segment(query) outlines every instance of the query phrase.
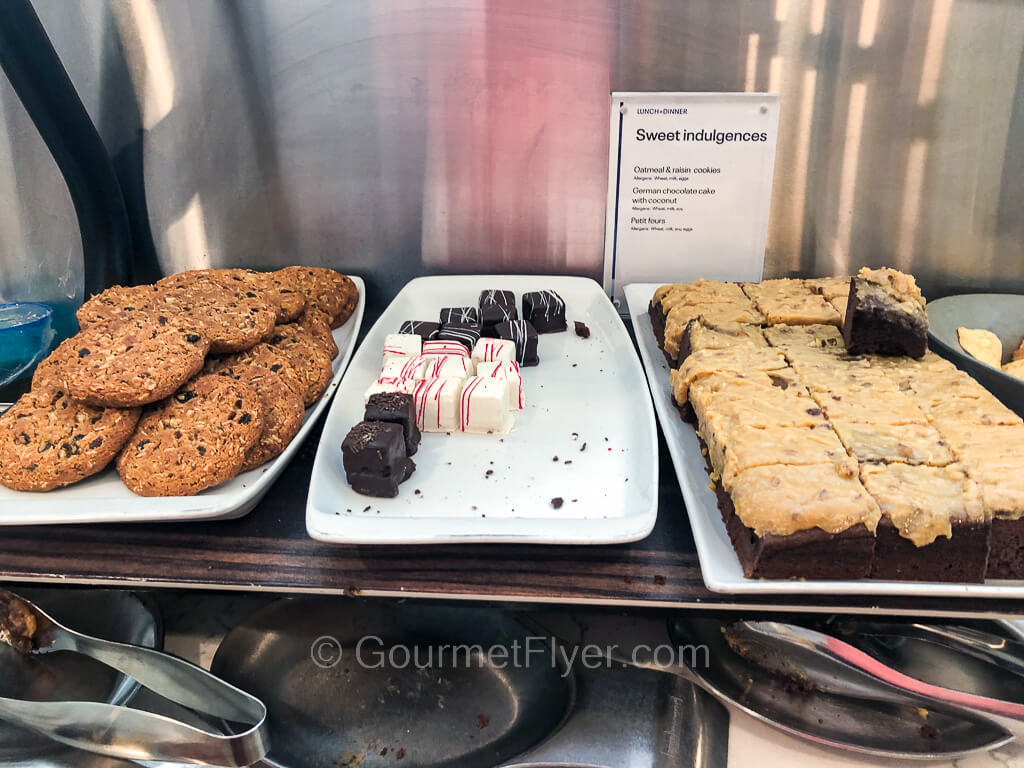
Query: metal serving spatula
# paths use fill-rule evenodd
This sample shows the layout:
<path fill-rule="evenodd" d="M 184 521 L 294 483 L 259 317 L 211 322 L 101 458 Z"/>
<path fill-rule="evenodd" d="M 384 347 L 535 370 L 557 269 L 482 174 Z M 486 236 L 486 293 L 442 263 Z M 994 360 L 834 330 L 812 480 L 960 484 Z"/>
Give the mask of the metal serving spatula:
<path fill-rule="evenodd" d="M 159 761 L 237 767 L 250 765 L 264 758 L 269 748 L 265 705 L 258 699 L 179 658 L 146 648 L 104 640 L 79 633 L 62 625 L 31 602 L 8 591 L 0 590 L 0 639 L 22 653 L 36 655 L 64 651 L 84 654 L 133 678 L 153 692 L 187 708 L 230 722 L 249 726 L 238 733 L 228 735 L 206 731 L 167 717 L 104 703 L 84 701 L 33 701 L 0 697 L 0 717 L 72 747 L 107 756 L 143 761 Z"/>

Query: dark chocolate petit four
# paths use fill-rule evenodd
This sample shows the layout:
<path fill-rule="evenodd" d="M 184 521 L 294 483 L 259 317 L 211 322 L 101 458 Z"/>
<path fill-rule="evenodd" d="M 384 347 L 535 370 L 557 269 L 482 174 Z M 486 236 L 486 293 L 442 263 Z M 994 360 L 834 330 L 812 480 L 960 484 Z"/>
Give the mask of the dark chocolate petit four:
<path fill-rule="evenodd" d="M 515 321 L 519 319 L 517 308 L 513 305 L 494 304 L 482 305 L 480 313 L 482 328 L 481 335 L 485 337 L 494 338 L 498 338 L 496 327 L 499 323 Z"/>
<path fill-rule="evenodd" d="M 419 335 L 423 341 L 432 340 L 436 339 L 441 326 L 439 323 L 424 321 L 410 321 L 402 322 L 399 332 L 401 334 L 406 334 Z"/>
<path fill-rule="evenodd" d="M 443 324 L 437 338 L 438 341 L 456 341 L 465 346 L 471 352 L 482 334 L 478 325 L 470 324 L 452 323 Z"/>
<path fill-rule="evenodd" d="M 406 452 L 409 457 L 415 454 L 421 439 L 421 435 L 416 423 L 415 401 L 413 395 L 402 392 L 381 392 L 370 396 L 366 403 L 364 417 L 364 421 L 385 422 L 402 425 L 406 446 Z"/>
<path fill-rule="evenodd" d="M 415 468 L 414 463 L 409 459 L 404 459 L 396 472 L 389 476 L 383 476 L 367 473 L 348 473 L 346 477 L 348 484 L 358 493 L 368 496 L 387 498 L 393 498 L 398 495 L 399 485 L 411 475 Z"/>
<path fill-rule="evenodd" d="M 505 290 L 485 290 L 481 292 L 478 303 L 481 309 L 490 305 L 515 306 L 515 297 L 513 292 Z"/>
<path fill-rule="evenodd" d="M 537 333 L 559 332 L 567 330 L 565 301 L 555 292 L 550 290 L 541 291 L 525 293 L 522 298 L 523 320 L 527 321 L 533 325 Z"/>
<path fill-rule="evenodd" d="M 499 323 L 496 327 L 498 338 L 514 341 L 517 361 L 523 367 L 534 366 L 539 364 L 537 331 L 530 322 L 522 319 L 508 322 Z"/>
<path fill-rule="evenodd" d="M 343 465 L 350 485 L 359 493 L 372 496 L 393 497 L 398 495 L 398 485 L 410 476 L 416 465 L 407 457 L 406 442 L 403 426 L 397 423 L 362 421 L 351 429 L 342 444 Z"/>
<path fill-rule="evenodd" d="M 480 317 L 478 307 L 467 306 L 465 307 L 450 307 L 441 309 L 440 314 L 440 320 L 442 327 L 449 324 L 456 324 L 480 327 Z"/>

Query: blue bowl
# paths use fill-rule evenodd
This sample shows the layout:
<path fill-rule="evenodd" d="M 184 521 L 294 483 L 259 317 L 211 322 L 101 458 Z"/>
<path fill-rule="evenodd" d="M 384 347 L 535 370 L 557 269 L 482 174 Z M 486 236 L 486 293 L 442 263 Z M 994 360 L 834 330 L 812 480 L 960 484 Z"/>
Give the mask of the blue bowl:
<path fill-rule="evenodd" d="M 33 368 L 48 352 L 54 337 L 54 331 L 52 326 L 53 309 L 45 304 L 25 302 L 0 304 L 0 388 L 28 374 Z"/>

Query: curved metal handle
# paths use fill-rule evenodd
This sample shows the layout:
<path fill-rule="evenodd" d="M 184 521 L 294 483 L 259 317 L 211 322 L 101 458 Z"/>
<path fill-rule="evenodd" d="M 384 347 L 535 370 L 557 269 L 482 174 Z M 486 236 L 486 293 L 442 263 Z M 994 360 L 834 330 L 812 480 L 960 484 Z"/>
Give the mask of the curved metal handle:
<path fill-rule="evenodd" d="M 39 702 L 0 698 L 0 717 L 13 723 L 30 729 L 66 745 L 101 755 L 132 760 L 150 760 L 238 768 L 256 763 L 266 755 L 269 747 L 264 719 L 243 734 L 227 736 L 208 732 L 163 716 L 123 707 L 93 702 Z"/>
<path fill-rule="evenodd" d="M 998 667 L 1003 670 L 1016 675 L 1024 676 L 1024 643 L 986 632 L 967 627 L 917 624 L 891 626 L 883 624 L 872 623 L 864 627 L 856 622 L 852 624 L 853 631 L 863 634 L 893 636 L 904 636 L 932 643 L 967 655 Z"/>
<path fill-rule="evenodd" d="M 245 731 L 229 734 L 208 731 L 161 715 L 98 702 L 76 701 L 29 701 L 0 697 L 0 716 L 65 744 L 103 755 L 141 760 L 239 767 L 261 760 L 270 748 L 266 722 L 267 709 L 260 700 L 183 659 L 152 649 L 95 638 L 66 628 L 35 605 L 12 593 L 2 592 L 11 605 L 19 604 L 35 617 L 34 655 L 64 651 L 82 653 L 128 676 L 156 694 L 196 712 L 211 715 L 221 720 L 250 726 Z"/>
<path fill-rule="evenodd" d="M 904 674 L 884 664 L 868 654 L 841 640 L 830 636 L 825 636 L 827 650 L 843 661 L 894 687 L 956 706 L 1024 722 L 1024 705 L 1018 703 L 971 694 L 930 684 Z"/>
<path fill-rule="evenodd" d="M 236 722 L 257 723 L 266 717 L 266 706 L 257 698 L 235 687 L 197 666 L 173 655 L 147 648 L 107 641 L 74 632 L 76 650 L 97 660 L 131 677 L 153 692 L 185 707 L 223 719 Z"/>
<path fill-rule="evenodd" d="M 927 683 L 899 672 L 865 652 L 836 637 L 807 628 L 779 622 L 763 621 L 741 621 L 734 625 L 757 636 L 769 638 L 782 650 L 788 648 L 793 652 L 810 650 L 833 663 L 838 662 L 887 685 L 898 691 L 950 705 L 961 709 L 984 713 L 1020 723 L 1024 721 L 1024 705 L 1017 703 L 963 692 Z"/>

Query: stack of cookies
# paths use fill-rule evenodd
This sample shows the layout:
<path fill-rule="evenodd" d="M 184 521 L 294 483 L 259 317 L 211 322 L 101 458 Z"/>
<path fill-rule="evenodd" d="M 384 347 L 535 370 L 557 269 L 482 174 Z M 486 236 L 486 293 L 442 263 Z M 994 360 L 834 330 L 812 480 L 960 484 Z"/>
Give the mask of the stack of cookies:
<path fill-rule="evenodd" d="M 269 273 L 240 269 L 195 270 L 168 276 L 154 285 L 110 288 L 90 299 L 76 312 L 82 331 L 64 342 L 35 369 L 31 390 L 0 418 L 0 484 L 16 490 L 47 491 L 66 486 L 100 472 L 114 459 L 124 485 L 142 496 L 193 495 L 279 456 L 299 431 L 306 408 L 320 399 L 332 376 L 332 360 L 339 354 L 331 333 L 349 318 L 359 299 L 353 280 L 330 269 L 293 266 Z"/>

